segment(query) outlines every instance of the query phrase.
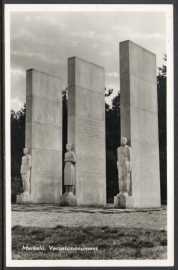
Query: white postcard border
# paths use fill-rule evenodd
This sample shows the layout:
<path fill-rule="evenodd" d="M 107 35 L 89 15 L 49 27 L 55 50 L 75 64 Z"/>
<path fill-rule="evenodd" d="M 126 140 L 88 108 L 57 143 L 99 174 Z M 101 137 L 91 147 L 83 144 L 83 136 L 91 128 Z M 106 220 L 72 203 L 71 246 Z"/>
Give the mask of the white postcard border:
<path fill-rule="evenodd" d="M 6 161 L 5 168 L 6 200 L 6 267 L 22 267 L 26 266 L 30 267 L 53 266 L 97 266 L 131 266 L 129 267 L 138 266 L 174 266 L 174 179 L 174 121 L 174 87 L 173 83 L 174 79 L 173 60 L 173 5 L 165 5 L 161 4 L 157 5 L 105 5 L 101 4 L 97 5 L 79 4 L 72 5 L 70 4 L 34 4 L 31 5 L 27 4 L 5 4 L 5 163 Z M 12 260 L 11 241 L 11 191 L 10 193 L 11 187 L 10 148 L 10 93 L 11 89 L 10 80 L 10 12 L 26 12 L 33 12 L 37 11 L 44 12 L 70 12 L 83 11 L 91 12 L 95 11 L 96 12 L 122 12 L 120 11 L 141 12 L 166 12 L 167 30 L 167 159 L 167 174 L 169 181 L 167 186 L 168 192 L 168 198 L 167 205 L 168 213 L 167 217 L 168 231 L 168 256 L 167 260 L 107 260 L 29 260 Z"/>

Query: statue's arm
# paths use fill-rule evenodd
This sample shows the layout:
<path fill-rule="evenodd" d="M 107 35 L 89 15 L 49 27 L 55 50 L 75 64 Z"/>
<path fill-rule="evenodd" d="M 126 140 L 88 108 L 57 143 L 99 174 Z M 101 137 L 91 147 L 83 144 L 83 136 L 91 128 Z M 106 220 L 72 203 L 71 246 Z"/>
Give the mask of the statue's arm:
<path fill-rule="evenodd" d="M 21 160 L 21 168 L 20 173 L 23 174 L 24 172 L 24 167 L 23 163 L 24 155 Z"/>
<path fill-rule="evenodd" d="M 72 152 L 72 162 L 76 163 L 76 157 L 74 152 Z"/>
<path fill-rule="evenodd" d="M 71 160 L 71 158 L 66 156 L 66 153 L 65 156 L 64 162 L 70 162 Z"/>
<path fill-rule="evenodd" d="M 131 150 L 129 146 L 128 149 L 128 161 L 131 162 Z"/>
<path fill-rule="evenodd" d="M 64 162 L 71 162 L 76 163 L 76 158 L 74 153 L 72 151 L 72 153 L 71 157 L 69 157 L 65 158 Z"/>
<path fill-rule="evenodd" d="M 28 159 L 28 166 L 30 170 L 31 167 L 31 156 L 29 154 Z"/>
<path fill-rule="evenodd" d="M 21 161 L 21 166 L 20 173 L 22 173 L 22 163 L 23 157 Z"/>
<path fill-rule="evenodd" d="M 128 154 L 129 168 L 129 173 L 131 170 L 132 162 L 131 149 L 132 148 L 128 147 Z"/>

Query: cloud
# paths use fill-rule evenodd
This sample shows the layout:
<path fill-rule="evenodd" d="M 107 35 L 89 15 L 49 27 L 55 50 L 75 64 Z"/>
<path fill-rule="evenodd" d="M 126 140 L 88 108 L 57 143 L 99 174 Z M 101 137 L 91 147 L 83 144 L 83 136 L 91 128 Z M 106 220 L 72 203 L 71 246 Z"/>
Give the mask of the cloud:
<path fill-rule="evenodd" d="M 115 78 L 119 77 L 119 74 L 116 72 L 109 72 L 105 74 L 107 75 L 105 76 L 111 77 L 115 77 Z"/>
<path fill-rule="evenodd" d="M 129 35 L 133 38 L 144 39 L 164 39 L 163 35 L 162 35 L 158 33 L 145 34 L 140 32 L 135 32 L 137 33 L 132 33 Z"/>
<path fill-rule="evenodd" d="M 70 45 L 73 47 L 77 47 L 78 45 L 78 41 L 69 41 Z"/>
<path fill-rule="evenodd" d="M 28 58 L 26 57 L 33 58 L 31 59 L 37 58 L 42 61 L 46 63 L 53 64 L 63 64 L 63 61 L 62 61 L 57 58 L 53 58 L 49 57 L 49 54 L 48 57 L 42 49 L 41 50 L 41 51 L 36 52 L 32 50 L 32 48 L 28 49 L 30 48 L 22 48 L 25 50 L 21 51 L 13 51 L 12 50 L 11 55 L 20 56 L 18 57 L 23 57 Z M 31 53 L 30 51 L 31 49 Z"/>
<path fill-rule="evenodd" d="M 39 42 L 39 38 L 33 33 L 27 29 L 25 28 L 21 28 L 16 32 L 11 34 L 11 41 L 16 40 L 22 40 L 20 39 L 24 40 L 22 39 L 31 40 L 29 41 L 37 43 Z"/>
<path fill-rule="evenodd" d="M 16 76 L 25 76 L 26 74 L 25 70 L 19 69 L 11 69 L 11 75 Z"/>
<path fill-rule="evenodd" d="M 77 30 L 79 31 L 70 31 L 67 33 L 69 36 L 76 37 L 86 37 L 92 39 L 96 38 L 95 37 L 95 31 Z"/>
<path fill-rule="evenodd" d="M 16 111 L 23 107 L 24 103 L 18 98 L 20 97 L 15 97 L 17 98 L 11 99 L 11 108 L 12 108 Z"/>
<path fill-rule="evenodd" d="M 31 16 L 28 15 L 24 17 L 24 21 L 28 22 L 31 21 Z"/>
<path fill-rule="evenodd" d="M 112 52 L 107 51 L 103 51 L 103 52 L 99 54 L 102 56 L 111 56 L 112 54 Z"/>
<path fill-rule="evenodd" d="M 91 43 L 91 47 L 95 49 L 98 48 L 99 45 L 96 43 L 92 44 Z"/>
<path fill-rule="evenodd" d="M 103 35 L 101 31 L 97 31 L 81 29 L 76 30 L 78 31 L 68 31 L 67 30 L 66 35 L 72 37 L 85 38 L 90 39 L 95 41 L 102 40 L 100 41 L 104 41 L 106 42 L 111 40 L 111 36 L 109 35 Z"/>
<path fill-rule="evenodd" d="M 127 27 L 119 25 L 116 25 L 111 28 L 114 30 L 125 30 Z"/>
<path fill-rule="evenodd" d="M 113 94 L 106 99 L 111 100 L 117 93 L 119 89 L 119 53 L 118 48 L 119 42 L 129 39 L 136 43 L 157 54 L 157 66 L 162 66 L 162 52 L 166 52 L 166 19 L 165 14 L 159 15 L 161 13 L 153 13 L 103 12 L 50 12 L 11 12 L 11 33 L 11 90 L 12 104 L 20 109 L 21 105 L 20 101 L 25 102 L 25 88 L 26 82 L 25 80 L 26 70 L 30 68 L 35 68 L 58 77 L 59 73 L 62 79 L 64 88 L 67 84 L 67 58 L 75 55 L 104 67 L 107 72 L 105 80 L 105 84 L 107 88 L 114 89 Z M 19 96 L 18 100 L 14 99 Z"/>

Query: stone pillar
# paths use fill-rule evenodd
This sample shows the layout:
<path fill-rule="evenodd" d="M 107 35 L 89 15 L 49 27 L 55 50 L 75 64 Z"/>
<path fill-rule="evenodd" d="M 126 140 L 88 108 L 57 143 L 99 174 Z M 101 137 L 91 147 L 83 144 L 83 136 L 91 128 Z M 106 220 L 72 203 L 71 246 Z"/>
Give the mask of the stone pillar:
<path fill-rule="evenodd" d="M 125 41 L 120 43 L 120 74 L 121 82 L 120 80 L 121 106 L 121 136 L 128 138 L 128 144 L 131 148 L 132 152 L 132 196 L 134 199 L 134 207 L 139 208 L 160 207 L 160 183 L 159 160 L 158 124 L 157 88 L 156 69 L 156 55 L 145 49 L 130 41 Z"/>
<path fill-rule="evenodd" d="M 59 79 L 33 69 L 27 70 L 26 85 L 26 130 L 25 147 L 28 147 L 32 162 L 31 171 L 31 199 L 26 201 L 21 194 L 17 198 L 17 203 L 25 203 L 29 202 L 36 203 L 59 203 L 62 192 L 62 93 L 61 80 Z"/>
<path fill-rule="evenodd" d="M 76 158 L 76 165 L 75 169 L 76 175 L 76 182 L 75 193 L 77 201 L 77 205 L 102 205 L 106 204 L 106 160 L 105 137 L 105 91 L 104 68 L 76 57 L 68 58 L 68 142 L 73 145 Z"/>

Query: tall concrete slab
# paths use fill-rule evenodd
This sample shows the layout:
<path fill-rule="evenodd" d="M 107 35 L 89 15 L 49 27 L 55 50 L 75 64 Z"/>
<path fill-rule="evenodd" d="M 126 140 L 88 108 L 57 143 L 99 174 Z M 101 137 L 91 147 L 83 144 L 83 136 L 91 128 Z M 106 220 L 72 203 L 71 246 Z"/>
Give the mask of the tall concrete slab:
<path fill-rule="evenodd" d="M 68 58 L 68 143 L 70 143 L 74 146 L 74 150 L 77 160 L 75 168 L 76 176 L 76 182 L 75 193 L 78 205 L 102 205 L 106 204 L 106 161 L 105 138 L 105 91 L 104 68 L 76 57 Z"/>
<path fill-rule="evenodd" d="M 31 195 L 33 199 L 32 203 L 59 203 L 62 192 L 62 89 L 61 80 L 39 71 L 32 69 L 26 71 L 26 136 L 25 145 L 29 150 L 32 159 L 31 176 Z"/>
<path fill-rule="evenodd" d="M 128 40 L 120 43 L 120 77 L 121 111 L 121 136 L 127 137 L 129 146 L 131 146 L 132 154 L 132 195 L 134 199 L 134 208 L 151 207 L 160 207 L 160 182 L 159 159 L 158 125 L 157 87 L 156 72 L 156 55 L 149 51 Z"/>

